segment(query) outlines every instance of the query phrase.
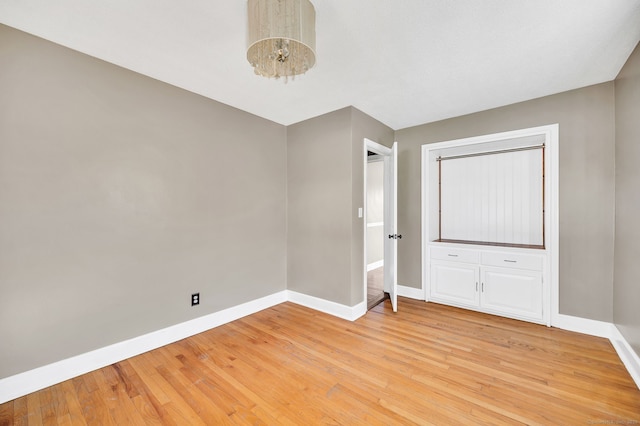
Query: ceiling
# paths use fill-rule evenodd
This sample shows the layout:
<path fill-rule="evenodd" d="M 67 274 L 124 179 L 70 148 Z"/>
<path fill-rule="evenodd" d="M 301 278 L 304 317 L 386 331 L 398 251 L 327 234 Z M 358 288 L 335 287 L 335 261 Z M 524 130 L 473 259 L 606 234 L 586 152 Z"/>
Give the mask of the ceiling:
<path fill-rule="evenodd" d="M 287 82 L 256 76 L 246 60 L 246 0 L 93 0 L 0 0 L 0 22 L 62 45 L 199 94 L 284 125 L 288 125 L 351 105 L 396 130 L 613 80 L 640 39 L 640 0 L 311 0 L 316 8 L 317 64 L 308 73 Z"/>

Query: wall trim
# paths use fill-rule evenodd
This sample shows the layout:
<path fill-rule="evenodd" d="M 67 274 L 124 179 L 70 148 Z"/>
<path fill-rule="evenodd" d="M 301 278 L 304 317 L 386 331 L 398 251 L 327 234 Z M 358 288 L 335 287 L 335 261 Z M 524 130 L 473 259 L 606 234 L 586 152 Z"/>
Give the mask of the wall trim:
<path fill-rule="evenodd" d="M 586 334 L 598 337 L 611 338 L 611 331 L 612 323 L 601 321 L 561 314 L 559 314 L 552 317 L 552 321 L 551 326 L 565 330 Z"/>
<path fill-rule="evenodd" d="M 553 319 L 552 327 L 599 337 L 608 338 L 616 351 L 623 364 L 638 388 L 640 389 L 640 358 L 629 344 L 616 326 L 612 323 L 576 317 L 562 314 L 557 314 Z"/>
<path fill-rule="evenodd" d="M 639 389 L 640 389 L 640 358 L 627 341 L 616 326 L 612 323 L 612 334 L 609 338 L 624 365 Z"/>
<path fill-rule="evenodd" d="M 384 259 L 381 259 L 381 260 L 367 264 L 367 272 L 384 266 Z"/>
<path fill-rule="evenodd" d="M 208 330 L 287 301 L 287 295 L 286 290 L 276 293 L 191 320 L 110 345 L 8 377 L 0 380 L 0 404 L 95 370 Z"/>
<path fill-rule="evenodd" d="M 365 314 L 367 309 L 365 300 L 352 307 L 341 304 L 316 297 L 289 290 L 287 290 L 287 300 L 291 302 L 350 321 L 354 321 Z"/>
<path fill-rule="evenodd" d="M 424 290 L 421 288 L 416 288 L 402 285 L 398 285 L 398 296 L 400 296 L 423 301 L 425 300 L 424 294 Z"/>

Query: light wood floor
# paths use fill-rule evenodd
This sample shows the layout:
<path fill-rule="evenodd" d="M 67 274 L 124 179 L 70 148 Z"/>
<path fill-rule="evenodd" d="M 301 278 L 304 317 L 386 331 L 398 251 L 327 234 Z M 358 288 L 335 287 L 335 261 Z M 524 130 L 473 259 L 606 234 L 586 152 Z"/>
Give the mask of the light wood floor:
<path fill-rule="evenodd" d="M 0 424 L 91 424 L 108 425 L 151 424 L 208 425 L 227 424 L 283 424 L 294 425 L 331 424 L 541 424 L 545 425 L 630 424 L 640 423 L 640 394 L 607 340 L 428 303 L 399 298 L 399 313 L 391 313 L 388 299 L 355 322 L 347 322 L 288 302 L 201 334 L 96 371 L 5 404 L 0 405 Z"/>

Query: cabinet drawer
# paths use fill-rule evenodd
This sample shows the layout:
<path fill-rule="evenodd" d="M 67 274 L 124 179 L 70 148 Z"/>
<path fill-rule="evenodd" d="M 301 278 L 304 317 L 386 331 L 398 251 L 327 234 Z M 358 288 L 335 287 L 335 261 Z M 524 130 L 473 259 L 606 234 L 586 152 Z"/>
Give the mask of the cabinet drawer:
<path fill-rule="evenodd" d="M 482 265 L 493 266 L 542 271 L 543 265 L 543 260 L 542 256 L 523 254 L 500 252 L 481 252 L 481 261 Z"/>
<path fill-rule="evenodd" d="M 457 248 L 432 247 L 430 253 L 431 259 L 438 260 L 443 260 L 459 262 L 472 263 L 478 263 L 479 259 L 479 252 L 472 250 L 457 249 Z"/>

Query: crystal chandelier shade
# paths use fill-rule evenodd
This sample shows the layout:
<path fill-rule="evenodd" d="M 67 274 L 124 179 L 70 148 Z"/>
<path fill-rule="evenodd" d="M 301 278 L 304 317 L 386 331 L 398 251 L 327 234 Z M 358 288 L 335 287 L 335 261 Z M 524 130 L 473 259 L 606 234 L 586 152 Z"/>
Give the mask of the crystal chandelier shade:
<path fill-rule="evenodd" d="M 253 67 L 256 74 L 271 78 L 290 77 L 304 73 L 315 65 L 315 9 L 309 0 L 248 0 L 248 40 L 247 59 Z"/>

